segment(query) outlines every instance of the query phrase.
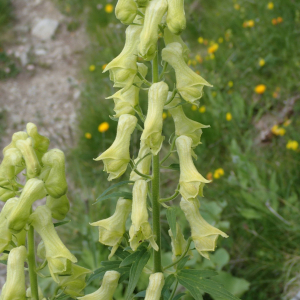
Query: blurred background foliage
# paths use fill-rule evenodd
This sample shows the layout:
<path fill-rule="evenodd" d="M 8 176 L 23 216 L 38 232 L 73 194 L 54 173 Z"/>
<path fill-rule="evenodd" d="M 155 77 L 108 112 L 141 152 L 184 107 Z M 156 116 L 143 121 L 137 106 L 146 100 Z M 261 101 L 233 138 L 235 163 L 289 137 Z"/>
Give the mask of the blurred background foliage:
<path fill-rule="evenodd" d="M 186 265 L 204 268 L 217 268 L 220 272 L 219 277 L 232 292 L 244 299 L 291 299 L 300 289 L 300 233 L 299 228 L 300 196 L 300 126 L 300 93 L 299 89 L 300 75 L 300 2 L 295 0 L 247 0 L 225 1 L 220 0 L 200 1 L 186 0 L 187 29 L 183 32 L 183 38 L 191 50 L 189 66 L 215 86 L 210 89 L 206 88 L 199 108 L 188 104 L 184 105 L 185 112 L 192 119 L 211 126 L 202 133 L 202 144 L 195 150 L 199 158 L 195 163 L 202 174 L 213 181 L 205 187 L 205 198 L 201 199 L 201 210 L 207 221 L 227 232 L 230 237 L 219 241 L 219 248 L 211 257 L 211 261 L 205 261 L 194 251 L 194 258 Z M 115 208 L 115 199 L 92 205 L 95 200 L 108 186 L 102 163 L 92 161 L 113 142 L 117 123 L 108 117 L 113 114 L 113 101 L 104 99 L 114 93 L 108 74 L 102 74 L 105 65 L 120 53 L 124 43 L 124 27 L 114 16 L 113 9 L 116 3 L 102 0 L 55 0 L 62 13 L 70 16 L 69 30 L 74 31 L 81 26 L 85 26 L 91 42 L 82 65 L 82 76 L 84 83 L 81 96 L 81 106 L 78 112 L 78 144 L 68 155 L 69 170 L 76 187 L 71 194 L 73 205 L 69 217 L 73 222 L 62 229 L 68 238 L 74 253 L 80 258 L 81 264 L 93 269 L 99 267 L 101 261 L 107 258 L 108 250 L 97 242 L 97 229 L 88 227 L 89 222 L 110 216 Z M 162 196 L 169 196 L 177 185 L 179 172 L 163 169 Z M 169 252 L 163 253 L 166 264 L 171 260 L 170 238 L 167 233 L 168 223 L 163 223 L 163 245 Z M 0 28 L 9 15 L 9 1 L 0 0 Z M 172 118 L 165 112 L 164 136 L 169 137 L 174 131 Z M 139 146 L 139 132 L 133 135 L 131 154 L 136 156 Z M 184 232 L 188 237 L 189 229 L 182 213 L 178 211 L 178 218 L 184 226 Z M 146 94 L 141 90 L 141 106 L 146 108 Z M 167 162 L 177 163 L 177 156 L 173 154 Z M 121 300 L 123 288 L 121 284 L 116 299 Z M 145 289 L 146 279 L 138 285 L 139 290 Z M 97 282 L 87 288 L 88 293 L 98 286 Z M 162 151 L 168 152 L 167 141 Z M 170 68 L 167 77 L 172 76 L 172 72 Z M 46 283 L 44 288 L 52 289 Z M 185 299 L 193 299 L 187 295 Z"/>

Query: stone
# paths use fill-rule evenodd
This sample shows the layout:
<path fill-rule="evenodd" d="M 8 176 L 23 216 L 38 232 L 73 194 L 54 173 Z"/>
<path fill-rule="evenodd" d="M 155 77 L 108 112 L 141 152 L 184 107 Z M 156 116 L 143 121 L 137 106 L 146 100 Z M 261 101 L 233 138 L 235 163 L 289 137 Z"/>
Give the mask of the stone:
<path fill-rule="evenodd" d="M 32 32 L 32 35 L 42 40 L 47 40 L 51 39 L 54 35 L 58 27 L 59 23 L 57 20 L 51 19 L 45 19 L 47 18 L 40 20 L 33 28 L 31 34 Z"/>

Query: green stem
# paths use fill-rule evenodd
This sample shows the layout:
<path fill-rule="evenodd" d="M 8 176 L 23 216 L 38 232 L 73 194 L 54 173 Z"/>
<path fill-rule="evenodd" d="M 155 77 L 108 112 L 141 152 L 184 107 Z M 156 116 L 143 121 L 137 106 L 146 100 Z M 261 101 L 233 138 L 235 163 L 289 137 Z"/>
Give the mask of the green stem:
<path fill-rule="evenodd" d="M 158 201 L 161 203 L 162 203 L 170 201 L 174 199 L 179 195 L 179 191 L 178 188 L 180 187 L 177 187 L 177 189 L 173 195 L 167 198 L 163 198 Z"/>
<path fill-rule="evenodd" d="M 180 258 L 171 264 L 165 267 L 164 270 L 164 271 L 168 269 L 177 264 L 185 257 L 189 250 L 191 242 L 192 242 L 192 238 L 190 237 L 188 240 L 188 242 L 186 248 L 184 252 L 180 257 Z"/>
<path fill-rule="evenodd" d="M 152 79 L 153 83 L 157 83 L 159 81 L 158 64 L 158 51 L 157 51 L 155 56 L 152 62 Z"/>
<path fill-rule="evenodd" d="M 27 239 L 28 247 L 28 264 L 29 268 L 30 284 L 31 290 L 32 300 L 39 300 L 38 293 L 38 287 L 36 270 L 35 255 L 35 249 L 34 234 L 34 230 L 33 226 L 30 226 L 28 233 L 28 241 Z"/>
<path fill-rule="evenodd" d="M 177 137 L 175 136 L 174 136 L 170 149 L 166 156 L 164 157 L 160 163 L 161 166 L 169 157 L 172 153 L 173 150 L 175 146 L 175 142 Z"/>

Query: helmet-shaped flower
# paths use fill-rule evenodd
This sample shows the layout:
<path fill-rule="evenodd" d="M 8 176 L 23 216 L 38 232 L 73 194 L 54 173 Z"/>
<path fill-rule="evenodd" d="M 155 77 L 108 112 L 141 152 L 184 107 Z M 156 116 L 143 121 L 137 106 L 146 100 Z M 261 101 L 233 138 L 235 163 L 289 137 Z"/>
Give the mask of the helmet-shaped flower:
<path fill-rule="evenodd" d="M 186 28 L 186 21 L 184 7 L 184 0 L 167 0 L 168 2 L 168 8 L 167 17 L 166 19 L 167 25 L 170 31 L 175 34 L 178 35 Z"/>
<path fill-rule="evenodd" d="M 131 216 L 132 224 L 129 231 L 130 239 L 130 244 L 131 248 L 135 251 L 143 240 L 148 240 L 153 248 L 158 252 L 158 246 L 155 241 L 154 236 L 152 232 L 151 226 L 148 219 L 147 202 L 147 196 L 148 186 L 146 181 L 142 180 L 139 180 L 134 183 L 133 189 L 132 212 Z"/>
<path fill-rule="evenodd" d="M 124 174 L 127 168 L 130 158 L 129 147 L 130 149 L 130 139 L 133 132 L 137 123 L 137 117 L 127 114 L 125 114 L 120 116 L 118 123 L 117 132 L 116 138 L 111 146 L 97 158 L 95 159 L 96 161 L 103 160 L 104 166 L 104 171 L 110 174 L 108 178 L 109 181 L 119 177 Z"/>
<path fill-rule="evenodd" d="M 116 17 L 124 24 L 132 24 L 137 14 L 137 5 L 135 1 L 133 0 L 118 0 L 115 10 Z"/>
<path fill-rule="evenodd" d="M 180 185 L 180 194 L 186 199 L 192 199 L 198 196 L 198 195 L 203 196 L 203 188 L 205 183 L 209 183 L 210 181 L 204 178 L 197 170 L 193 162 L 192 157 L 192 138 L 182 135 L 176 139 L 176 143 L 177 151 L 179 157 L 180 167 L 180 177 L 179 181 Z"/>
<path fill-rule="evenodd" d="M 5 151 L 3 159 L 0 166 L 0 185 L 3 186 L 7 184 L 11 184 L 10 185 L 15 183 L 15 176 L 19 173 L 17 173 L 20 168 L 24 164 L 23 157 L 21 151 L 16 148 L 10 148 Z"/>
<path fill-rule="evenodd" d="M 27 181 L 23 189 L 19 199 L 15 207 L 11 213 L 8 218 L 8 227 L 12 232 L 17 233 L 21 231 L 24 227 L 28 221 L 31 211 L 32 204 L 37 200 L 44 198 L 46 195 L 46 190 L 43 181 L 35 178 L 32 178 Z"/>
<path fill-rule="evenodd" d="M 140 35 L 140 42 L 138 46 L 138 54 L 144 59 L 148 61 L 153 59 L 156 53 L 157 49 L 158 31 L 158 27 L 161 22 L 163 17 L 167 10 L 168 5 L 166 0 L 151 0 L 146 8 L 145 14 L 144 25 L 142 31 Z"/>
<path fill-rule="evenodd" d="M 59 279 L 58 275 L 67 275 L 71 273 L 72 269 L 72 263 L 78 262 L 76 258 L 66 247 L 62 242 L 59 237 L 56 231 L 52 222 L 52 218 L 51 211 L 47 206 L 40 206 L 31 214 L 30 219 L 31 224 L 41 237 L 44 244 L 45 250 L 45 257 L 47 260 L 50 273 L 54 281 L 58 283 Z"/>
<path fill-rule="evenodd" d="M 169 89 L 167 84 L 163 82 L 153 83 L 150 88 L 148 94 L 148 109 L 146 118 L 144 126 L 144 130 L 141 137 L 141 141 L 144 141 L 146 145 L 150 148 L 152 153 L 155 155 L 160 151 L 164 137 L 162 136 L 163 118 L 163 108 L 168 96 L 168 91 Z"/>
<path fill-rule="evenodd" d="M 105 245 L 113 247 L 110 254 L 109 258 L 112 257 L 118 248 L 122 240 L 124 234 L 126 230 L 125 227 L 126 221 L 131 210 L 131 200 L 126 200 L 122 198 L 119 198 L 116 207 L 115 213 L 111 217 L 92 223 L 90 225 L 99 227 L 99 242 Z"/>
<path fill-rule="evenodd" d="M 10 144 L 6 146 L 3 150 L 3 154 L 5 154 L 5 153 L 8 149 L 15 148 L 16 148 L 16 142 L 19 140 L 26 140 L 28 138 L 28 134 L 27 133 L 23 131 L 18 131 L 20 132 L 16 132 L 12 135 L 12 139 Z"/>
<path fill-rule="evenodd" d="M 113 300 L 113 295 L 115 292 L 118 285 L 118 281 L 120 277 L 120 273 L 116 271 L 107 271 L 104 275 L 101 287 L 98 290 L 91 294 L 86 295 L 82 297 L 77 298 L 79 299 L 86 300 Z"/>
<path fill-rule="evenodd" d="M 197 250 L 203 257 L 209 259 L 208 251 L 214 251 L 216 246 L 216 242 L 219 235 L 227 239 L 227 234 L 212 226 L 204 220 L 200 213 L 199 209 L 200 205 L 197 199 L 186 200 L 182 197 L 180 204 L 180 206 L 184 213 L 190 225 L 191 229 L 191 235 Z"/>
<path fill-rule="evenodd" d="M 51 210 L 52 216 L 54 219 L 59 220 L 63 220 L 68 212 L 70 208 L 70 205 L 68 197 L 65 195 L 59 198 L 54 198 L 48 194 L 46 202 L 46 206 Z"/>
<path fill-rule="evenodd" d="M 161 293 L 165 282 L 163 273 L 159 272 L 157 273 L 151 274 L 149 278 L 149 284 L 147 288 L 146 293 L 145 300 L 160 300 L 161 298 Z"/>
<path fill-rule="evenodd" d="M 175 70 L 177 87 L 176 87 L 181 96 L 187 101 L 191 103 L 195 104 L 196 101 L 202 97 L 203 91 L 203 86 L 212 86 L 208 82 L 199 75 L 192 71 L 185 62 L 183 55 L 183 49 L 181 43 L 169 43 L 162 51 L 162 59 L 170 64 L 173 68 Z"/>

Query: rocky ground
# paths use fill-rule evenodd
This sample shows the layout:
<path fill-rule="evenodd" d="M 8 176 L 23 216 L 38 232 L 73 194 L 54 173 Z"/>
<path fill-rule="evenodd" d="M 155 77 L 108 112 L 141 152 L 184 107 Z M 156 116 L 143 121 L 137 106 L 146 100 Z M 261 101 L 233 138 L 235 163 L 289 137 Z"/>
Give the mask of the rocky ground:
<path fill-rule="evenodd" d="M 81 59 L 88 42 L 83 26 L 73 32 L 68 31 L 67 25 L 70 21 L 66 16 L 62 15 L 51 0 L 12 0 L 14 7 L 15 22 L 11 33 L 14 38 L 4 45 L 6 53 L 12 56 L 18 61 L 20 72 L 17 77 L 0 81 L 0 110 L 5 111 L 6 118 L 5 133 L 1 136 L 0 149 L 10 143 L 11 136 L 15 131 L 25 130 L 27 122 L 32 122 L 36 124 L 42 133 L 51 139 L 51 148 L 57 147 L 65 149 L 74 145 L 74 134 L 76 119 L 76 110 L 80 97 L 78 70 Z M 6 268 L 0 265 L 0 291 L 4 283 Z M 0 151 L 1 159 L 2 151 Z"/>

